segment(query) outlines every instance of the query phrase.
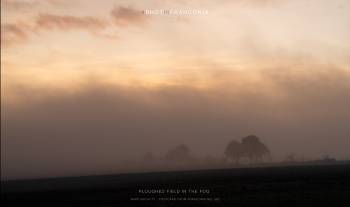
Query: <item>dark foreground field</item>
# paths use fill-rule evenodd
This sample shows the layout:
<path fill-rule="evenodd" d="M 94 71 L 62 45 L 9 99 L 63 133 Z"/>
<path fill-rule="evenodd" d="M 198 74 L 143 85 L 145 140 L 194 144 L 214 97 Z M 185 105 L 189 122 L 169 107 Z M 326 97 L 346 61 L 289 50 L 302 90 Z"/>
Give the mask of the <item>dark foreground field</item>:
<path fill-rule="evenodd" d="M 176 172 L 142 173 L 101 176 L 15 181 L 2 182 L 2 203 L 8 206 L 112 206 L 118 207 L 129 206 L 297 206 L 306 206 L 310 207 L 317 206 L 337 207 L 342 206 L 350 207 L 350 164 L 345 164 L 333 165 L 294 166 L 235 169 L 189 171 Z"/>

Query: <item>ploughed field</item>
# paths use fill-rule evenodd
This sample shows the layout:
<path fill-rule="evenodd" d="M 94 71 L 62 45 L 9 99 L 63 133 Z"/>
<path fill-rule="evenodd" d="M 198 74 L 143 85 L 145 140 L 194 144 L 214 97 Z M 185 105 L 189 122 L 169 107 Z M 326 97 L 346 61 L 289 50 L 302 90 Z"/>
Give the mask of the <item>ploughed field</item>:
<path fill-rule="evenodd" d="M 317 165 L 285 166 L 205 170 L 166 172 L 136 173 L 113 175 L 77 177 L 7 181 L 1 183 L 2 193 L 2 204 L 9 206 L 114 206 L 219 206 L 306 206 L 325 206 L 329 207 L 350 206 L 350 164 Z"/>

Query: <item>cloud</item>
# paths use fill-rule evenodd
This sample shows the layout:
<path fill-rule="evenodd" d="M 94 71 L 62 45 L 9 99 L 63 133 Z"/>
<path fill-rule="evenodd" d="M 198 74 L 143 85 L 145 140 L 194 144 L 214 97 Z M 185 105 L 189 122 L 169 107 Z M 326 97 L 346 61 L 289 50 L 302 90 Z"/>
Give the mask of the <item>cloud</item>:
<path fill-rule="evenodd" d="M 202 6 L 224 4 L 231 5 L 236 5 L 255 6 L 259 7 L 262 6 L 274 6 L 282 4 L 287 2 L 290 0 L 219 0 L 214 2 L 209 0 L 179 0 L 175 2 L 178 3 L 176 4 L 183 6 L 194 6 L 198 7 L 199 5 Z M 174 4 L 174 1 L 170 0 L 159 0 L 159 3 L 164 4 Z"/>
<path fill-rule="evenodd" d="M 68 31 L 79 30 L 86 31 L 95 36 L 108 39 L 115 39 L 119 38 L 117 34 L 104 31 L 111 25 L 107 20 L 90 16 L 84 16 L 82 17 L 66 15 L 57 15 L 45 13 L 42 13 L 37 16 L 33 30 L 35 33 L 45 31 L 49 31 L 57 29 L 63 31 Z"/>
<path fill-rule="evenodd" d="M 3 7 L 9 10 L 28 10 L 33 8 L 39 6 L 40 2 L 38 1 L 32 1 L 14 0 L 1 0 L 1 7 Z"/>
<path fill-rule="evenodd" d="M 63 15 L 57 15 L 45 13 L 40 13 L 31 25 L 26 23 L 20 22 L 8 24 L 1 24 L 2 32 L 2 45 L 11 46 L 18 44 L 22 44 L 27 42 L 33 34 L 37 35 L 45 31 L 51 31 L 56 29 L 63 31 L 68 31 L 79 30 L 86 31 L 96 36 L 107 38 L 111 38 L 115 39 L 117 36 L 114 34 L 106 34 L 102 32 L 109 26 L 108 21 L 101 19 L 89 16 L 79 17 L 75 16 Z"/>
<path fill-rule="evenodd" d="M 289 0 L 240 0 L 236 2 L 243 3 L 251 5 L 261 6 L 265 6 L 270 5 L 268 6 L 274 5 L 278 5 L 286 2 Z"/>
<path fill-rule="evenodd" d="M 114 7 L 112 11 L 111 10 L 111 15 L 115 24 L 119 26 L 126 26 L 138 24 L 142 24 L 146 22 L 148 18 L 146 15 L 144 15 L 142 11 L 134 9 L 130 7 L 126 7 L 121 6 L 117 7 Z"/>
<path fill-rule="evenodd" d="M 107 22 L 100 19 L 88 16 L 82 17 L 71 16 L 65 15 L 66 16 L 49 14 L 45 13 L 47 14 L 39 14 L 37 19 L 36 20 L 36 28 L 39 30 L 49 30 L 53 29 L 70 30 L 76 30 L 74 29 L 82 30 L 86 30 L 92 32 L 93 32 L 105 29 L 108 25 Z"/>
<path fill-rule="evenodd" d="M 20 43 L 25 43 L 29 39 L 32 34 L 39 34 L 44 31 L 49 31 L 57 29 L 63 31 L 84 30 L 96 36 L 110 39 L 114 39 L 118 38 L 118 35 L 113 33 L 106 33 L 105 30 L 110 26 L 110 22 L 107 20 L 91 16 L 82 16 L 60 15 L 45 13 L 39 13 L 30 27 L 29 24 L 17 23 L 5 24 L 1 26 L 5 37 L 2 37 L 2 40 L 8 47 Z M 110 12 L 113 18 L 113 22 L 118 26 L 122 27 L 134 24 L 143 24 L 148 17 L 142 14 L 142 12 L 131 8 L 132 7 L 116 7 Z M 21 7 L 25 5 L 29 6 L 34 2 L 17 2 L 11 1 L 11 5 L 13 6 Z"/>
<path fill-rule="evenodd" d="M 1 45 L 11 46 L 19 43 L 23 43 L 27 41 L 28 37 L 29 38 L 30 28 L 28 25 L 20 23 L 16 24 L 2 24 L 1 27 Z"/>
<path fill-rule="evenodd" d="M 7 9 L 7 10 L 14 11 L 22 12 L 25 11 L 31 11 L 31 10 L 39 8 L 39 7 L 48 5 L 55 6 L 70 5 L 74 1 L 70 0 L 1 0 L 1 6 Z"/>
<path fill-rule="evenodd" d="M 160 155 L 176 144 L 183 143 L 187 144 L 195 155 L 204 156 L 209 154 L 222 156 L 226 145 L 231 139 L 238 139 L 249 134 L 255 134 L 261 137 L 270 148 L 275 159 L 290 153 L 315 158 L 326 153 L 339 158 L 349 156 L 348 147 L 350 145 L 348 124 L 350 120 L 350 113 L 348 109 L 350 102 L 350 72 L 336 67 L 327 66 L 305 70 L 294 68 L 281 68 L 257 73 L 252 77 L 241 72 L 232 72 L 205 74 L 214 83 L 208 88 L 198 88 L 185 81 L 178 80 L 177 84 L 163 85 L 152 88 L 136 85 L 132 87 L 104 84 L 97 81 L 88 81 L 74 92 L 57 90 L 46 88 L 14 87 L 9 93 L 17 95 L 20 99 L 17 104 L 4 102 L 2 106 L 2 131 L 1 149 L 2 173 L 5 177 L 38 176 L 51 176 L 49 169 L 61 176 L 75 172 L 81 174 L 91 172 L 92 169 L 99 173 L 112 173 L 111 166 L 118 168 L 118 162 L 142 155 L 149 150 Z"/>

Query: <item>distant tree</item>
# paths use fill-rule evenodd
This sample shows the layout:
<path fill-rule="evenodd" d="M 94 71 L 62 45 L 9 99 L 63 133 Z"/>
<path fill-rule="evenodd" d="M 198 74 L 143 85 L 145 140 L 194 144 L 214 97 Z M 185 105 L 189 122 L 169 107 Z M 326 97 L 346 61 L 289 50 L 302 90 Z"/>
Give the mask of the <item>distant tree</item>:
<path fill-rule="evenodd" d="M 336 162 L 336 159 L 331 157 L 330 155 L 326 154 L 325 153 L 322 157 L 321 161 L 326 162 Z"/>
<path fill-rule="evenodd" d="M 147 152 L 143 157 L 143 161 L 147 163 L 150 163 L 155 161 L 155 158 L 152 152 Z"/>
<path fill-rule="evenodd" d="M 289 163 L 293 163 L 297 162 L 297 161 L 296 157 L 294 153 L 290 153 L 292 154 L 288 154 L 285 159 L 284 162 Z"/>
<path fill-rule="evenodd" d="M 172 149 L 168 151 L 165 157 L 167 161 L 181 163 L 187 162 L 192 159 L 189 148 L 186 145 L 182 144 L 181 144 Z"/>
<path fill-rule="evenodd" d="M 232 140 L 227 146 L 225 152 L 226 157 L 233 161 L 234 163 L 238 164 L 240 159 L 243 155 L 243 151 L 241 143 L 238 142 L 234 140 Z"/>
<path fill-rule="evenodd" d="M 242 139 L 241 143 L 244 156 L 251 160 L 251 161 L 256 162 L 262 159 L 265 155 L 269 155 L 270 153 L 270 152 L 267 146 L 263 143 L 262 143 L 258 137 L 254 135 L 251 135 L 243 138 Z"/>

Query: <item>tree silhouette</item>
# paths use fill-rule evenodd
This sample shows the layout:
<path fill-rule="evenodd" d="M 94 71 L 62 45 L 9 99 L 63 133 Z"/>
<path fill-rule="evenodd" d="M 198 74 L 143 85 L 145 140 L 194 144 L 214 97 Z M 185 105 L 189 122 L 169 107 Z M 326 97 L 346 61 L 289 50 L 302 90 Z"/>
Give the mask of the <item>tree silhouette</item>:
<path fill-rule="evenodd" d="M 244 154 L 244 156 L 251 160 L 252 161 L 256 162 L 260 160 L 263 156 L 271 154 L 270 153 L 270 152 L 266 145 L 262 143 L 258 137 L 254 135 L 252 135 L 242 138 L 242 146 Z"/>
<path fill-rule="evenodd" d="M 188 162 L 190 159 L 191 161 L 190 151 L 188 147 L 186 145 L 182 144 L 181 144 L 172 149 L 168 151 L 165 157 L 166 159 L 167 160 L 171 162 L 181 163 Z"/>
<path fill-rule="evenodd" d="M 238 164 L 240 159 L 243 155 L 243 152 L 242 147 L 240 143 L 234 140 L 232 140 L 227 146 L 225 152 L 226 157 L 227 157 L 232 160 L 237 164 Z"/>
<path fill-rule="evenodd" d="M 143 161 L 147 163 L 151 163 L 155 161 L 155 158 L 152 152 L 147 152 L 143 157 Z"/>
<path fill-rule="evenodd" d="M 270 153 L 269 149 L 267 147 L 264 143 L 262 143 L 258 137 L 254 135 L 249 135 L 251 136 L 243 137 L 241 143 L 234 140 L 231 141 L 226 148 L 225 153 L 226 157 L 232 160 L 237 164 L 241 158 L 247 158 L 252 162 L 257 162 L 261 160 L 265 155 L 269 155 Z"/>

